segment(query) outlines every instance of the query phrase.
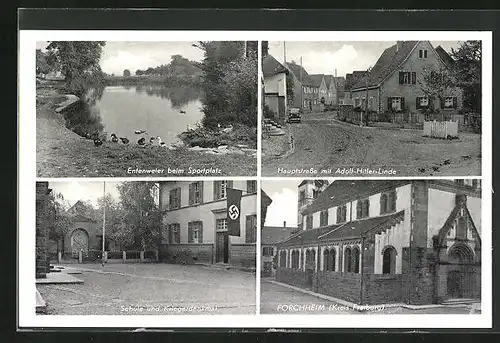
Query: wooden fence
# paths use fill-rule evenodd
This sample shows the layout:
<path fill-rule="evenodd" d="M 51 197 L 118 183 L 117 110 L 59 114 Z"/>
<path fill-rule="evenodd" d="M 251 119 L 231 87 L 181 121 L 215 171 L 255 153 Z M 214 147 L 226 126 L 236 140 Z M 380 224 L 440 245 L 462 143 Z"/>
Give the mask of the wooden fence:
<path fill-rule="evenodd" d="M 436 138 L 442 138 L 444 139 L 449 138 L 453 138 L 458 137 L 458 122 L 452 121 L 445 121 L 441 122 L 435 121 L 425 121 L 423 127 L 424 132 L 424 136 Z"/>

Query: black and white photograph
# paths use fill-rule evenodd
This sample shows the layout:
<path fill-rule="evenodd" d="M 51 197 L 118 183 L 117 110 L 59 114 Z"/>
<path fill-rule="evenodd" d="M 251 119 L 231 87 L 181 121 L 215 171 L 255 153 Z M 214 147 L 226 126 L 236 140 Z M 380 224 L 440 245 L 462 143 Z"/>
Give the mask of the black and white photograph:
<path fill-rule="evenodd" d="M 257 184 L 255 180 L 241 181 L 210 181 L 205 179 L 201 181 L 109 181 L 103 182 L 83 181 L 53 181 L 36 183 L 36 311 L 38 315 L 185 315 L 256 314 L 256 246 L 257 224 Z"/>
<path fill-rule="evenodd" d="M 405 179 L 361 180 L 295 179 L 275 181 L 262 180 L 262 190 L 265 194 L 261 210 L 265 224 L 261 230 L 261 293 L 260 304 L 261 314 L 416 314 L 481 314 L 482 241 L 481 210 L 481 179 Z"/>
<path fill-rule="evenodd" d="M 262 127 L 262 176 L 326 177 L 373 176 L 391 177 L 396 176 L 481 176 L 482 78 L 482 40 L 452 41 L 428 41 L 407 40 L 399 41 L 262 41 L 262 74 L 261 85 L 263 90 Z"/>
<path fill-rule="evenodd" d="M 156 41 L 36 41 L 36 153 L 38 177 L 103 177 L 124 176 L 128 177 L 169 176 L 256 176 L 257 155 L 257 41 L 180 41 L 172 42 Z"/>

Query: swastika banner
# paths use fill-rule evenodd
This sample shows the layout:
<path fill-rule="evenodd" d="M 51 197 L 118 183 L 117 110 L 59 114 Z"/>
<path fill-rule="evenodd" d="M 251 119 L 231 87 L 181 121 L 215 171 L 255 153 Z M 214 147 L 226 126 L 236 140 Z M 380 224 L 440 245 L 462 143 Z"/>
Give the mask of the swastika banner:
<path fill-rule="evenodd" d="M 227 188 L 227 224 L 230 237 L 231 236 L 240 236 L 240 225 L 241 205 L 241 201 L 242 191 L 237 189 Z"/>

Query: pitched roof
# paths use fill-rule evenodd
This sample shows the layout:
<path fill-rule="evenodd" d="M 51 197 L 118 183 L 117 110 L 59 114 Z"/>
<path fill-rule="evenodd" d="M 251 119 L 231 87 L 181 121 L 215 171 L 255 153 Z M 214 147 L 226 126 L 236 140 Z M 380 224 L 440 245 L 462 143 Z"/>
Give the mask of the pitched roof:
<path fill-rule="evenodd" d="M 371 70 L 369 74 L 368 85 L 369 87 L 378 85 L 401 65 L 420 41 L 402 41 L 399 48 L 397 43 L 386 49 L 384 51 Z M 366 87 L 366 79 L 364 78 L 358 81 L 352 88 L 353 89 Z"/>
<path fill-rule="evenodd" d="M 264 226 L 261 232 L 261 244 L 273 245 L 282 241 L 289 237 L 299 229 L 296 227 L 284 227 Z"/>
<path fill-rule="evenodd" d="M 320 87 L 323 79 L 324 78 L 324 74 L 313 74 L 309 75 L 313 82 L 315 86 Z"/>
<path fill-rule="evenodd" d="M 74 221 L 79 222 L 94 222 L 94 220 L 91 220 L 93 219 L 87 217 L 80 214 L 77 214 L 73 216 L 74 220 Z"/>
<path fill-rule="evenodd" d="M 350 201 L 356 200 L 384 190 L 385 189 L 392 189 L 399 186 L 410 183 L 412 181 L 404 180 L 339 180 L 331 183 L 326 189 L 321 192 L 311 205 L 308 206 L 302 213 L 305 215 L 309 214 L 344 204 Z"/>
<path fill-rule="evenodd" d="M 261 205 L 266 207 L 270 205 L 272 203 L 272 199 L 268 196 L 266 192 L 261 188 Z"/>
<path fill-rule="evenodd" d="M 350 73 L 346 74 L 346 76 L 344 84 L 344 90 L 348 90 L 352 89 L 355 84 L 361 79 L 365 77 L 368 72 L 366 71 L 353 71 L 353 73 Z"/>
<path fill-rule="evenodd" d="M 269 76 L 275 75 L 281 73 L 288 73 L 288 69 L 287 69 L 278 61 L 271 55 L 267 55 L 263 60 L 262 70 L 264 77 Z"/>
<path fill-rule="evenodd" d="M 455 62 L 455 61 L 439 44 L 435 49 L 436 52 L 443 62 L 449 67 L 451 67 Z"/>
<path fill-rule="evenodd" d="M 403 210 L 396 213 L 375 217 L 361 219 L 348 222 L 340 226 L 334 228 L 327 233 L 317 238 L 322 240 L 341 239 L 345 239 L 358 238 L 372 230 L 379 228 L 382 230 L 388 228 L 385 224 L 390 227 L 394 225 L 394 221 L 398 221 L 404 218 L 404 210 Z"/>
<path fill-rule="evenodd" d="M 284 67 L 287 67 L 289 71 L 291 71 L 294 76 L 300 81 L 301 79 L 301 69 L 302 71 L 302 84 L 305 85 L 310 86 L 314 86 L 314 83 L 305 69 L 301 66 L 295 63 L 286 62 Z"/>
<path fill-rule="evenodd" d="M 341 225 L 331 225 L 333 226 L 322 227 L 304 230 L 302 230 L 299 232 L 281 242 L 282 244 L 291 245 L 297 245 L 313 243 L 317 243 L 319 237 L 327 233 Z"/>
<path fill-rule="evenodd" d="M 335 77 L 332 75 L 324 75 L 326 86 L 329 88 L 331 84 L 335 82 Z"/>

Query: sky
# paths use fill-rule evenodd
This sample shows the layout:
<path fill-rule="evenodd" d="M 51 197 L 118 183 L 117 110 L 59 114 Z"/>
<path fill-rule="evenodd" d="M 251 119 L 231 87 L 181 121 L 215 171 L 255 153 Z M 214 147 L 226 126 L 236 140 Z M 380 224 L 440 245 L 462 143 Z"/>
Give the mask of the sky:
<path fill-rule="evenodd" d="M 365 70 L 374 65 L 385 49 L 395 44 L 395 41 L 361 42 L 350 41 L 338 42 L 285 42 L 269 41 L 269 54 L 273 55 L 279 62 L 284 63 L 284 53 L 283 44 L 286 48 L 286 60 L 289 62 L 293 60 L 300 65 L 300 58 L 302 55 L 302 65 L 309 74 L 328 74 L 335 75 L 335 68 L 337 71 L 337 76 L 344 76 L 354 70 Z M 456 41 L 430 41 L 434 47 L 441 45 L 446 51 L 451 52 L 451 48 L 457 48 L 460 42 Z"/>
<path fill-rule="evenodd" d="M 302 180 L 264 180 L 261 184 L 262 188 L 272 200 L 272 202 L 268 209 L 266 217 L 265 226 L 282 226 L 285 220 L 288 227 L 297 227 L 298 201 L 297 188 Z"/>
<path fill-rule="evenodd" d="M 137 69 L 143 69 L 169 63 L 172 55 L 179 54 L 190 60 L 199 61 L 203 60 L 203 51 L 197 48 L 192 46 L 193 42 L 119 42 L 112 41 L 106 42 L 100 62 L 101 68 L 107 74 L 123 75 L 123 69 L 129 69 L 134 74 Z M 36 43 L 36 48 L 44 50 L 48 43 L 40 41 Z"/>
<path fill-rule="evenodd" d="M 53 191 L 51 192 L 61 193 L 68 204 L 70 206 L 74 205 L 78 200 L 89 201 L 95 206 L 97 206 L 97 199 L 103 196 L 103 182 L 89 182 L 67 181 L 50 181 L 49 186 Z M 117 200 L 119 200 L 119 193 L 117 187 L 121 182 L 110 182 L 106 181 L 106 193 L 112 196 Z"/>

